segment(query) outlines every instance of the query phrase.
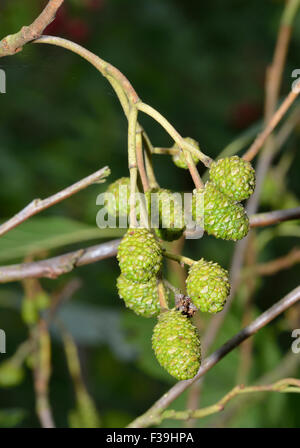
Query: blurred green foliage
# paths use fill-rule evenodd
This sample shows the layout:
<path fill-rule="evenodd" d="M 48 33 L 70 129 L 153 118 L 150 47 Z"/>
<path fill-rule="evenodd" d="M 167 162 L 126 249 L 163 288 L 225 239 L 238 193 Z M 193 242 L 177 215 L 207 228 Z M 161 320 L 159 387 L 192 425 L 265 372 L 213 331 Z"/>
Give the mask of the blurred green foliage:
<path fill-rule="evenodd" d="M 228 144 L 262 119 L 265 71 L 272 57 L 283 1 L 275 0 L 254 0 L 250 2 L 214 0 L 207 2 L 175 0 L 122 0 L 76 1 L 68 1 L 49 31 L 82 44 L 112 63 L 128 76 L 141 97 L 164 114 L 183 135 L 195 138 L 206 153 L 214 158 Z M 18 56 L 1 59 L 0 66 L 7 73 L 7 93 L 0 96 L 0 183 L 1 220 L 12 216 L 34 198 L 49 195 L 106 165 L 113 170 L 109 182 L 127 174 L 127 138 L 126 121 L 111 87 L 94 69 L 78 57 L 59 48 L 28 45 Z M 85 383 L 100 412 L 103 427 L 123 426 L 150 406 L 175 381 L 158 366 L 152 352 L 150 339 L 154 320 L 145 321 L 126 311 L 116 292 L 117 262 L 112 259 L 81 268 L 54 281 L 42 281 L 43 288 L 50 293 L 62 287 L 73 277 L 79 277 L 83 283 L 70 302 L 62 308 L 60 316 L 78 343 Z M 106 188 L 106 184 L 92 186 L 19 227 L 0 240 L 0 259 L 2 263 L 18 262 L 30 254 L 55 255 L 102 239 L 116 236 L 96 229 L 96 196 Z M 227 425 L 267 427 L 300 426 L 299 396 L 263 395 L 264 405 L 260 401 L 232 416 Z M 284 316 L 255 336 L 252 363 L 249 378 L 250 382 L 273 370 L 289 350 L 292 341 L 289 316 Z M 283 179 L 270 174 L 264 193 L 263 211 L 283 206 L 282 193 L 286 194 L 286 206 L 299 205 L 300 136 L 298 128 L 282 149 L 293 159 Z M 1 389 L 0 427 L 17 426 L 39 426 L 34 409 L 34 397 L 31 374 L 28 369 L 24 383 L 13 390 Z M 50 397 L 57 426 L 68 426 L 67 414 L 74 408 L 74 398 L 60 337 L 54 328 L 53 337 L 53 368 Z M 19 284 L 8 284 L 0 289 L 0 327 L 7 333 L 7 355 L 0 354 L 0 363 L 12 356 L 19 344 L 27 338 L 27 330 L 20 316 L 22 289 Z M 203 388 L 202 406 L 212 404 L 235 385 L 240 353 L 237 349 L 209 372 Z M 261 312 L 297 285 L 300 267 L 296 267 L 261 280 L 254 297 L 255 313 Z M 258 260 L 265 261 L 285 254 L 298 243 L 299 227 L 295 224 L 259 231 L 259 241 L 265 241 Z M 1 5 L 1 35 L 10 34 L 34 19 L 45 1 L 2 0 Z M 229 267 L 234 244 L 205 236 L 201 241 L 186 241 L 185 254 L 194 258 L 206 257 Z M 155 169 L 161 186 L 175 190 L 191 191 L 192 184 L 187 172 L 176 168 L 168 157 L 155 155 Z M 292 69 L 299 68 L 300 17 L 298 13 L 283 81 L 283 94 L 290 89 Z M 244 303 L 240 293 L 218 337 L 216 348 L 240 329 Z M 170 138 L 146 116 L 142 121 L 156 146 L 171 145 Z M 173 404 L 177 410 L 186 406 L 186 393 Z M 199 422 L 199 426 L 214 424 L 216 416 Z M 178 426 L 180 422 L 166 421 L 162 426 Z M 280 165 L 280 153 L 274 163 Z M 210 319 L 206 317 L 201 322 L 205 324 Z"/>

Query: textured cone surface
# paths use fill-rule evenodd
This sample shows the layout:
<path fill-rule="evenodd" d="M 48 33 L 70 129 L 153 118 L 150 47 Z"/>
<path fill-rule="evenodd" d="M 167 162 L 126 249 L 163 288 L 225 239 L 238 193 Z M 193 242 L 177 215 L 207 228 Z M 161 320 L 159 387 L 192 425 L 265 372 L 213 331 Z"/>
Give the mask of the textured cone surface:
<path fill-rule="evenodd" d="M 189 274 L 186 281 L 187 287 L 187 293 L 197 308 L 203 312 L 215 313 L 221 311 L 225 304 L 230 291 L 230 287 L 228 275 L 228 272 L 216 263 L 207 261 L 202 259 L 192 265 L 189 271 Z"/>
<path fill-rule="evenodd" d="M 136 283 L 131 281 L 127 279 L 122 275 L 120 275 L 117 281 L 117 286 L 119 295 L 124 301 L 126 306 L 136 313 L 138 315 L 145 317 L 150 317 L 157 316 L 160 312 L 160 306 L 158 293 L 157 286 L 157 282 L 156 277 L 151 278 L 147 283 Z"/>
<path fill-rule="evenodd" d="M 107 190 L 105 194 L 105 202 L 106 208 L 109 214 L 116 217 L 129 215 L 130 207 L 129 203 L 130 189 L 130 179 L 126 177 L 122 177 L 110 185 Z M 112 200 L 111 193 L 115 200 Z"/>
<path fill-rule="evenodd" d="M 235 241 L 244 238 L 247 234 L 249 230 L 249 220 L 243 206 L 217 190 L 212 182 L 207 182 L 204 190 L 198 190 L 193 198 L 193 219 L 198 221 L 203 209 L 197 206 L 197 201 L 200 205 L 203 201 L 204 211 L 204 230 L 209 234 L 222 239 Z M 199 194 L 199 202 L 197 197 Z"/>
<path fill-rule="evenodd" d="M 255 172 L 250 163 L 237 156 L 224 158 L 212 163 L 210 167 L 210 178 L 214 183 L 218 190 L 230 197 L 238 201 L 241 201 L 249 198 L 254 191 L 255 185 Z"/>
<path fill-rule="evenodd" d="M 176 166 L 183 169 L 188 169 L 183 152 L 181 151 L 179 146 L 177 145 L 179 144 L 174 144 L 173 148 L 178 150 L 180 152 L 179 153 L 173 156 L 172 159 Z M 192 145 L 197 149 L 200 149 L 197 141 L 189 137 L 184 138 L 184 140 Z M 196 165 L 199 161 L 198 157 L 193 154 L 191 154 L 193 160 Z"/>
<path fill-rule="evenodd" d="M 151 190 L 146 193 L 146 197 L 149 217 L 150 217 L 152 225 L 158 237 L 166 241 L 172 241 L 180 238 L 184 230 L 183 207 L 181 195 L 178 193 L 173 193 L 169 190 L 156 188 Z"/>
<path fill-rule="evenodd" d="M 145 229 L 135 228 L 137 229 L 129 229 L 123 238 L 120 244 L 117 257 L 122 274 L 129 280 L 140 283 L 145 283 L 148 281 L 160 271 L 162 263 L 162 250 L 152 233 Z"/>
<path fill-rule="evenodd" d="M 22 368 L 15 365 L 10 361 L 5 361 L 0 364 L 0 387 L 8 388 L 9 387 L 14 387 L 21 383 L 24 377 L 24 372 Z"/>
<path fill-rule="evenodd" d="M 155 326 L 152 338 L 152 346 L 158 361 L 162 367 L 166 369 L 172 376 L 179 380 L 186 380 L 194 377 L 199 369 L 201 361 L 201 345 L 197 329 L 190 321 L 187 316 L 182 315 L 179 311 L 172 310 L 162 313 L 159 317 L 158 323 Z"/>

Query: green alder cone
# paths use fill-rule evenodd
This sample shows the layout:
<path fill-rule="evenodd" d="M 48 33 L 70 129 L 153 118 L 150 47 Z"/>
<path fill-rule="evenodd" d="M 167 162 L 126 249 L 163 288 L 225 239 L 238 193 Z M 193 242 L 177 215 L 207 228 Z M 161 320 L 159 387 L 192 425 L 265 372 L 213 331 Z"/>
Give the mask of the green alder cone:
<path fill-rule="evenodd" d="M 139 283 L 146 283 L 160 271 L 162 264 L 162 250 L 159 244 L 156 240 L 154 236 L 149 230 L 140 228 L 134 228 L 127 231 L 120 244 L 117 257 L 122 274 L 129 280 Z"/>
<path fill-rule="evenodd" d="M 18 386 L 23 380 L 24 376 L 24 371 L 22 367 L 18 366 L 15 365 L 12 361 L 8 360 L 3 362 L 0 365 L 0 387 L 6 388 Z"/>
<path fill-rule="evenodd" d="M 180 152 L 179 153 L 173 156 L 172 159 L 176 166 L 183 169 L 188 169 L 188 167 L 185 160 L 183 152 L 181 151 L 179 146 L 175 143 L 173 146 L 173 148 L 178 150 Z M 200 149 L 198 142 L 192 138 L 188 137 L 187 137 L 183 139 L 192 145 L 197 149 Z M 193 154 L 191 154 L 193 160 L 196 165 L 199 161 L 198 157 Z"/>
<path fill-rule="evenodd" d="M 129 199 L 130 195 L 130 179 L 127 177 L 122 177 L 110 185 L 107 190 L 105 194 L 105 202 L 106 208 L 109 214 L 116 217 L 124 216 L 128 216 L 130 211 Z M 111 200 L 110 194 L 112 194 L 116 201 Z"/>
<path fill-rule="evenodd" d="M 249 198 L 255 190 L 255 171 L 250 163 L 237 156 L 224 158 L 212 163 L 210 167 L 210 178 L 218 190 L 237 201 L 241 201 Z"/>
<path fill-rule="evenodd" d="M 156 277 L 151 278 L 147 283 L 136 283 L 131 281 L 127 279 L 122 275 L 120 275 L 117 281 L 117 286 L 119 295 L 124 301 L 126 306 L 133 311 L 138 315 L 149 318 L 156 316 L 160 313 L 160 306 L 158 293 L 157 286 L 157 281 Z"/>
<path fill-rule="evenodd" d="M 157 223 L 160 227 L 153 229 L 159 238 L 166 241 L 173 241 L 179 239 L 183 233 L 185 228 L 184 223 L 182 196 L 178 193 L 173 194 L 169 189 L 154 188 L 148 191 L 146 194 L 148 213 L 152 223 L 155 222 L 155 215 L 158 215 Z"/>
<path fill-rule="evenodd" d="M 243 238 L 248 234 L 249 228 L 249 219 L 243 206 L 217 190 L 212 182 L 206 182 L 205 189 L 198 190 L 194 195 L 192 208 L 194 221 L 199 221 L 202 211 L 202 207 L 198 207 L 197 203 L 202 204 L 203 202 L 204 214 L 204 230 L 210 235 L 226 240 L 231 240 L 235 241 Z"/>
<path fill-rule="evenodd" d="M 226 302 L 226 300 L 230 292 L 230 284 L 227 270 L 223 269 L 219 264 L 201 259 L 192 265 L 189 271 L 189 274 L 186 281 L 188 295 L 192 300 L 195 306 L 202 312 L 216 313 L 222 310 Z"/>
<path fill-rule="evenodd" d="M 182 315 L 179 311 L 172 310 L 162 313 L 159 317 L 158 322 L 155 327 L 152 338 L 152 346 L 159 364 L 164 368 L 174 377 L 179 380 L 184 380 L 192 378 L 196 375 L 201 363 L 201 346 L 198 332 L 196 328 L 191 322 L 187 316 Z"/>

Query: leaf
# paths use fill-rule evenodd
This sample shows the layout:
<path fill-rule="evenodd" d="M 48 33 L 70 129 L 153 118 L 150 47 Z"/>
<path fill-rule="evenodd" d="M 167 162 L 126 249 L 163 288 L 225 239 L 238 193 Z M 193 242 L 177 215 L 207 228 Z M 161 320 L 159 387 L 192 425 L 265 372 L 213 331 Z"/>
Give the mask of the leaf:
<path fill-rule="evenodd" d="M 24 223 L 17 228 L 0 238 L 0 262 L 6 261 L 18 258 L 22 258 L 30 254 L 35 254 L 43 250 L 55 249 L 63 246 L 93 239 L 114 238 L 120 237 L 125 230 L 112 228 L 100 229 L 96 226 L 86 224 L 62 217 L 45 217 L 47 218 L 36 217 Z"/>
<path fill-rule="evenodd" d="M 108 307 L 97 307 L 92 305 L 73 303 L 68 303 L 59 311 L 59 316 L 68 330 L 72 335 L 77 343 L 90 346 L 102 344 L 108 345 L 118 359 L 127 361 L 135 358 L 136 354 L 135 347 L 126 340 L 121 321 L 120 312 Z M 56 328 L 53 328 L 55 336 L 58 336 Z"/>
<path fill-rule="evenodd" d="M 17 409 L 4 409 L 0 410 L 0 427 L 3 428 L 10 428 L 18 426 L 22 422 L 26 415 L 26 413 L 24 410 L 15 408 Z"/>

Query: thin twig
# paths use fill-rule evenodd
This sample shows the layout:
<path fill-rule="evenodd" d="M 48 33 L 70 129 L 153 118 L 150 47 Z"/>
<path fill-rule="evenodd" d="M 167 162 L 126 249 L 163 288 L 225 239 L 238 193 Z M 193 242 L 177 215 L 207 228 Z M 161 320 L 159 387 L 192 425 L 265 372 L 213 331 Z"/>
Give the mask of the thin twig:
<path fill-rule="evenodd" d="M 268 276 L 273 275 L 279 271 L 287 269 L 300 262 L 300 248 L 293 248 L 289 253 L 283 256 L 268 262 L 255 265 L 245 269 L 243 274 L 244 278 L 250 276 L 251 278 L 254 274 L 262 276 Z"/>
<path fill-rule="evenodd" d="M 257 386 L 250 386 L 246 387 L 242 384 L 236 386 L 228 393 L 216 403 L 213 405 L 200 409 L 193 410 L 189 409 L 183 411 L 167 410 L 162 413 L 157 419 L 155 423 L 157 424 L 166 419 L 187 420 L 191 418 L 196 419 L 203 418 L 216 413 L 223 411 L 226 405 L 234 398 L 240 395 L 262 392 L 271 392 L 288 393 L 292 392 L 296 393 L 300 393 L 300 380 L 293 378 L 286 378 L 273 383 L 273 384 Z"/>
<path fill-rule="evenodd" d="M 154 147 L 152 152 L 154 153 L 152 154 L 167 155 L 172 155 L 170 156 L 176 155 L 180 153 L 180 151 L 178 148 L 172 147 L 168 148 L 158 147 Z"/>
<path fill-rule="evenodd" d="M 91 175 L 83 179 L 69 187 L 66 188 L 52 196 L 49 197 L 43 200 L 39 199 L 35 199 L 28 205 L 22 210 L 12 218 L 0 226 L 0 237 L 6 233 L 19 225 L 31 217 L 52 206 L 66 199 L 91 185 L 91 184 L 103 182 L 106 177 L 110 175 L 110 170 L 108 167 L 104 167 Z"/>
<path fill-rule="evenodd" d="M 0 45 L 0 57 L 8 56 L 9 55 L 13 55 L 21 51 L 24 45 L 29 42 L 41 36 L 44 30 L 54 19 L 57 11 L 63 3 L 64 0 L 50 0 L 42 12 L 38 17 L 31 25 L 22 27 L 22 28 L 18 33 L 8 36 L 1 40 Z"/>
<path fill-rule="evenodd" d="M 54 279 L 62 275 L 71 272 L 76 267 L 94 263 L 98 261 L 116 256 L 118 247 L 120 243 L 121 239 L 117 239 L 111 241 L 58 256 L 48 259 L 40 261 L 0 267 L 0 283 L 4 283 L 22 280 L 28 278 L 47 278 Z"/>
<path fill-rule="evenodd" d="M 209 167 L 212 161 L 210 157 L 206 155 L 194 146 L 186 141 L 166 119 L 166 118 L 162 116 L 159 112 L 152 107 L 147 104 L 138 101 L 137 106 L 139 110 L 150 116 L 160 124 L 179 146 L 182 150 L 186 150 L 193 154 L 207 167 Z"/>
<path fill-rule="evenodd" d="M 56 291 L 52 294 L 51 304 L 45 317 L 45 320 L 48 326 L 49 326 L 55 318 L 61 306 L 67 301 L 74 295 L 76 291 L 80 289 L 82 285 L 82 281 L 78 278 L 74 277 L 63 286 L 64 287 Z"/>
<path fill-rule="evenodd" d="M 51 373 L 51 345 L 50 338 L 47 326 L 45 320 L 40 320 L 35 335 L 37 339 L 37 346 L 36 361 L 34 369 L 34 385 L 36 397 L 36 409 L 42 428 L 55 428 L 48 394 L 49 394 L 49 381 Z"/>
<path fill-rule="evenodd" d="M 179 264 L 173 260 L 169 259 L 168 262 L 169 269 L 171 277 L 172 277 L 177 280 L 177 284 L 181 290 L 181 291 L 185 292 L 186 282 L 186 272 L 184 268 Z M 178 240 L 174 241 L 171 247 L 172 253 L 178 255 L 182 253 L 183 253 L 184 246 L 185 242 L 185 238 L 183 234 Z"/>
<path fill-rule="evenodd" d="M 195 261 L 187 257 L 169 252 L 164 250 L 163 255 L 166 257 L 179 263 L 184 266 L 185 264 L 190 266 L 194 264 L 195 262 Z"/>
<path fill-rule="evenodd" d="M 145 149 L 144 153 L 145 159 L 145 163 L 147 175 L 149 181 L 149 185 L 151 189 L 155 188 L 159 188 L 159 185 L 156 179 L 155 173 L 154 172 L 152 156 L 153 151 L 153 147 L 149 138 L 145 132 L 144 129 L 142 133 L 142 138 L 144 145 Z"/>
<path fill-rule="evenodd" d="M 156 420 L 165 409 L 180 395 L 197 380 L 218 363 L 221 359 L 247 339 L 269 323 L 286 310 L 300 300 L 300 285 L 262 314 L 249 325 L 243 329 L 208 357 L 204 360 L 198 372 L 194 378 L 189 380 L 179 382 L 166 393 L 144 414 L 133 421 L 129 426 L 133 428 L 146 427 L 150 426 L 156 423 Z"/>
<path fill-rule="evenodd" d="M 66 49 L 80 56 L 92 64 L 102 75 L 108 79 L 115 91 L 123 107 L 126 115 L 126 103 L 122 91 L 126 92 L 127 97 L 130 103 L 134 104 L 140 101 L 138 95 L 129 81 L 118 69 L 111 64 L 105 61 L 98 56 L 81 46 L 69 40 L 54 36 L 42 36 L 42 37 L 33 41 L 36 44 L 48 44 L 58 46 Z M 113 78 L 117 82 L 111 82 Z"/>
<path fill-rule="evenodd" d="M 300 207 L 295 208 L 273 211 L 271 212 L 261 213 L 250 216 L 250 227 L 263 227 L 278 223 L 287 221 L 292 220 L 300 219 Z"/>
<path fill-rule="evenodd" d="M 259 151 L 263 146 L 267 139 L 278 124 L 291 106 L 297 98 L 300 92 L 300 81 L 299 86 L 290 92 L 285 99 L 273 116 L 262 133 L 258 135 L 254 142 L 243 156 L 244 160 L 250 161 L 256 156 Z"/>
<path fill-rule="evenodd" d="M 253 301 L 257 285 L 257 274 L 255 273 L 251 276 L 245 277 L 245 288 L 242 306 L 243 310 L 241 322 L 242 327 L 246 326 L 254 319 Z M 250 371 L 253 359 L 253 338 L 249 338 L 246 342 L 239 347 L 239 364 L 237 369 L 236 380 L 237 384 L 246 382 Z M 245 269 L 251 269 L 257 262 L 258 253 L 257 248 L 256 236 L 255 232 L 251 232 L 250 235 L 245 261 Z"/>
<path fill-rule="evenodd" d="M 138 112 L 137 107 L 131 106 L 128 118 L 128 164 L 130 175 L 130 196 L 129 200 L 130 206 L 130 217 L 129 219 L 130 223 L 130 227 L 136 227 L 136 197 L 135 195 L 137 187 L 137 176 L 138 172 L 137 168 L 136 145 L 136 140 L 137 122 Z"/>
<path fill-rule="evenodd" d="M 142 133 L 139 129 L 136 132 L 136 154 L 137 164 L 141 180 L 143 187 L 144 192 L 146 192 L 150 189 L 149 184 L 149 182 L 145 166 L 143 154 L 143 144 Z"/>
<path fill-rule="evenodd" d="M 265 374 L 256 381 L 255 380 L 255 385 L 266 385 L 272 382 L 278 381 L 281 377 L 293 375 L 298 366 L 300 361 L 300 357 L 295 355 L 292 351 L 288 351 L 290 352 L 280 361 L 279 365 L 274 368 L 269 372 Z M 264 395 L 257 395 L 250 398 L 246 396 L 242 397 L 237 401 L 220 416 L 217 421 L 212 422 L 211 426 L 216 427 L 222 427 L 237 414 L 240 415 L 245 406 L 248 406 L 258 400 L 262 399 Z"/>
<path fill-rule="evenodd" d="M 169 308 L 164 285 L 162 278 L 159 278 L 157 284 L 157 288 L 159 300 L 161 310 L 166 310 Z"/>
<path fill-rule="evenodd" d="M 296 98 L 299 92 L 291 92 L 286 98 L 277 111 L 275 111 L 276 105 L 278 101 L 283 73 L 291 36 L 292 32 L 292 25 L 299 7 L 300 0 L 288 0 L 283 11 L 279 29 L 272 63 L 267 71 L 266 82 L 265 115 L 265 120 L 266 128 L 256 139 L 244 155 L 244 159 L 251 161 L 262 147 L 273 130 Z M 265 148 L 266 152 L 272 152 L 273 140 L 269 140 L 269 144 Z M 264 164 L 263 158 L 258 164 Z M 272 159 L 265 164 L 269 165 Z M 264 177 L 265 172 L 262 172 L 262 177 Z"/>

